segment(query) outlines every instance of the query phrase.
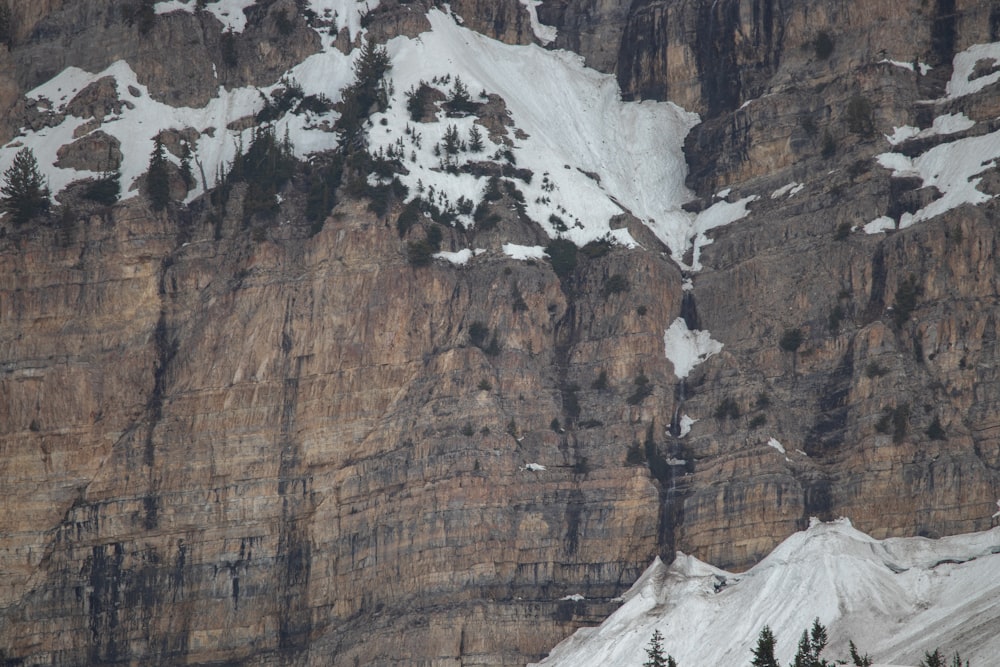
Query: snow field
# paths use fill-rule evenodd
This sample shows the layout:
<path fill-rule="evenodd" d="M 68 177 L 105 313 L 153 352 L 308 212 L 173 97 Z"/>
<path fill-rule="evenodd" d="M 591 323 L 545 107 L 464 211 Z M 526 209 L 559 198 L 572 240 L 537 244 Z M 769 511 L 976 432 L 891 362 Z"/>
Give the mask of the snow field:
<path fill-rule="evenodd" d="M 406 108 L 406 91 L 435 76 L 452 75 L 439 89 L 448 94 L 459 75 L 475 100 L 481 91 L 502 96 L 515 126 L 506 136 L 517 169 L 531 170 L 530 181 L 512 179 L 525 196 L 524 211 L 553 237 L 562 236 L 581 246 L 601 238 L 629 247 L 636 245 L 626 229 L 610 229 L 611 218 L 627 210 L 653 229 L 685 270 L 698 270 L 700 249 L 710 241 L 705 232 L 745 216 L 751 197 L 732 203 L 721 201 L 696 216 L 679 208 L 692 195 L 685 187 L 686 165 L 682 151 L 683 138 L 699 117 L 669 103 L 623 103 L 614 77 L 584 67 L 581 57 L 567 52 L 502 44 L 459 26 L 451 16 L 434 9 L 428 15 L 433 30 L 413 39 L 398 37 L 389 42 L 393 96 L 387 112 L 373 115 L 369 131 L 371 152 L 399 149 L 409 173 L 401 176 L 412 197 L 428 198 L 432 187 L 437 202 L 456 205 L 461 197 L 474 206 L 481 201 L 488 178 L 444 171 L 433 147 L 452 126 L 466 142 L 476 120 L 473 116 L 449 118 L 442 111 L 434 123 L 411 123 Z M 122 168 L 123 197 L 134 196 L 136 179 L 146 171 L 154 137 L 164 130 L 192 128 L 202 133 L 193 149 L 197 186 L 189 193 L 188 202 L 204 192 L 233 158 L 238 144 L 248 145 L 252 131 L 232 132 L 225 129 L 230 122 L 255 114 L 264 106 L 263 96 L 286 84 L 282 82 L 263 88 L 219 89 L 218 95 L 203 108 L 176 108 L 154 101 L 126 62 L 120 61 L 98 74 L 70 68 L 28 94 L 33 98 L 49 98 L 57 111 L 87 84 L 107 75 L 116 78 L 120 98 L 130 104 L 119 116 L 106 119 L 99 129 L 119 139 L 124 157 Z M 323 95 L 335 103 L 353 79 L 352 65 L 357 51 L 346 57 L 328 44 L 332 36 L 319 27 L 328 48 L 290 69 L 284 78 L 301 86 L 305 95 Z M 26 134 L 0 150 L 0 168 L 7 167 L 21 144 L 32 147 L 56 194 L 72 181 L 98 174 L 53 167 L 59 147 L 70 142 L 85 119 L 68 117 L 57 127 Z M 322 114 L 287 114 L 273 123 L 277 136 L 288 135 L 298 158 L 337 147 L 339 138 L 331 130 L 338 114 L 332 111 Z M 311 0 L 309 6 L 318 16 L 357 37 L 362 15 L 379 4 L 377 0 Z M 506 148 L 491 140 L 482 128 L 483 152 L 464 152 L 453 158 L 456 167 L 473 160 L 504 162 Z M 237 22 L 252 0 L 226 0 L 206 6 L 236 31 L 245 25 Z M 156 12 L 194 11 L 194 2 L 175 0 L 156 4 Z M 692 265 L 683 265 L 684 253 L 694 245 Z M 462 215 L 461 224 L 472 225 L 471 215 Z M 141 92 L 129 97 L 129 86 Z"/>
<path fill-rule="evenodd" d="M 644 650 L 655 628 L 664 633 L 664 648 L 684 667 L 711 665 L 718 667 L 746 667 L 761 627 L 769 624 L 777 638 L 776 654 L 780 664 L 789 664 L 802 631 L 817 617 L 827 628 L 830 638 L 825 658 L 846 657 L 848 638 L 881 664 L 916 665 L 924 651 L 940 647 L 946 654 L 958 650 L 975 665 L 989 666 L 1000 652 L 1000 583 L 995 575 L 1000 562 L 1000 529 L 936 540 L 921 538 L 874 539 L 853 528 L 847 519 L 829 523 L 814 522 L 808 530 L 793 534 L 755 567 L 739 575 L 719 570 L 681 553 L 669 568 L 657 559 L 624 597 L 626 603 L 599 627 L 579 631 L 557 646 L 539 665 L 550 667 L 584 667 L 640 665 L 646 658 Z"/>
<path fill-rule="evenodd" d="M 405 162 L 411 174 L 401 177 L 413 197 L 418 180 L 454 202 L 461 196 L 479 203 L 487 178 L 462 178 L 442 172 L 432 148 L 451 124 L 466 138 L 475 118 L 447 118 L 442 111 L 435 123 L 413 123 L 405 109 L 405 92 L 437 76 L 451 75 L 450 83 L 436 86 L 449 95 L 456 77 L 460 77 L 474 98 L 482 91 L 504 98 L 515 127 L 528 136 L 508 134 L 517 167 L 532 171 L 531 182 L 515 181 L 525 195 L 526 213 L 552 236 L 564 236 L 579 245 L 608 236 L 628 246 L 635 243 L 623 230 L 610 230 L 609 219 L 627 210 L 646 222 L 671 248 L 676 258 L 682 256 L 694 234 L 693 217 L 679 208 L 691 196 L 684 186 L 686 167 L 682 151 L 683 138 L 698 118 L 669 103 L 623 103 L 615 78 L 584 67 L 581 57 L 564 51 L 547 51 L 536 46 L 510 46 L 460 27 L 450 16 L 434 9 L 428 15 L 433 30 L 414 39 L 394 38 L 387 45 L 393 64 L 391 74 L 395 90 L 389 110 L 373 119 L 372 150 L 385 149 L 403 137 L 407 153 L 416 152 L 416 162 Z M 459 162 L 490 157 L 500 146 L 485 140 L 485 150 L 479 156 L 462 153 Z M 422 148 L 407 143 L 406 125 L 422 134 Z M 563 221 L 568 229 L 560 231 L 552 215 Z"/>

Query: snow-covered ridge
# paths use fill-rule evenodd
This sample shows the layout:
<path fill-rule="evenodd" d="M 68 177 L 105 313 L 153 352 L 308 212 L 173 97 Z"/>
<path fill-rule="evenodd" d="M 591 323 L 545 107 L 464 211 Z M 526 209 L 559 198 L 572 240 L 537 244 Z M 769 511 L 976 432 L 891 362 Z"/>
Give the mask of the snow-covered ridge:
<path fill-rule="evenodd" d="M 877 540 L 853 528 L 845 518 L 831 523 L 814 522 L 808 530 L 793 534 L 754 568 L 742 574 L 727 573 L 681 553 L 669 568 L 657 559 L 625 596 L 625 604 L 599 627 L 581 630 L 557 646 L 541 664 L 547 667 L 589 667 L 642 664 L 646 657 L 644 650 L 655 628 L 664 635 L 664 649 L 683 666 L 745 667 L 749 662 L 760 629 L 768 624 L 778 637 L 776 652 L 780 664 L 789 664 L 801 632 L 817 617 L 829 630 L 830 642 L 824 655 L 828 660 L 847 656 L 848 638 L 877 662 L 915 666 L 925 652 L 940 647 L 947 655 L 957 650 L 976 667 L 994 666 L 1000 647 L 1000 585 L 1000 529 L 940 539 L 904 538 Z"/>

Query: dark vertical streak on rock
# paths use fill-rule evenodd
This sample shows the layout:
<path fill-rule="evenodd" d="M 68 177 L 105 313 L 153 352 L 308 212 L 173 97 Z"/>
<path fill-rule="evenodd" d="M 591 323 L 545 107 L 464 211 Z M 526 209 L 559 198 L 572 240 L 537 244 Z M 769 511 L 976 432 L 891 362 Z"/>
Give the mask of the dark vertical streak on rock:
<path fill-rule="evenodd" d="M 284 376 L 279 418 L 278 446 L 280 453 L 278 480 L 278 493 L 281 500 L 282 514 L 278 538 L 277 571 L 280 604 L 278 637 L 280 650 L 298 652 L 305 648 L 312 628 L 308 586 L 311 572 L 311 541 L 306 521 L 313 509 L 308 488 L 309 480 L 303 473 L 299 445 L 295 437 L 295 425 L 302 358 L 292 356 L 295 340 L 293 321 L 295 298 L 290 298 L 287 303 L 280 343 Z"/>

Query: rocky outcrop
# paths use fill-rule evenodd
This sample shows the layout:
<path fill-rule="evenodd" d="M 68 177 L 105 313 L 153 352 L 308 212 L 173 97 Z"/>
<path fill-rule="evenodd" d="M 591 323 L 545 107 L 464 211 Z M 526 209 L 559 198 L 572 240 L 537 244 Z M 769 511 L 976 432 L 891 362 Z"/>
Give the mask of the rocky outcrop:
<path fill-rule="evenodd" d="M 223 33 L 219 22 L 210 12 L 174 12 L 141 20 L 134 8 L 142 4 L 105 0 L 83 3 L 38 3 L 27 0 L 10 1 L 16 29 L 15 49 L 10 53 L 0 53 L 0 58 L 9 58 L 14 85 L 0 86 L 0 108 L 6 112 L 0 116 L 0 141 L 6 142 L 26 123 L 22 95 L 72 65 L 90 72 L 100 72 L 118 60 L 126 60 L 155 99 L 174 106 L 204 106 L 222 86 L 271 85 L 289 68 L 320 48 L 317 33 L 309 28 L 293 0 L 284 0 L 251 7 L 247 12 L 247 27 L 242 33 Z"/>

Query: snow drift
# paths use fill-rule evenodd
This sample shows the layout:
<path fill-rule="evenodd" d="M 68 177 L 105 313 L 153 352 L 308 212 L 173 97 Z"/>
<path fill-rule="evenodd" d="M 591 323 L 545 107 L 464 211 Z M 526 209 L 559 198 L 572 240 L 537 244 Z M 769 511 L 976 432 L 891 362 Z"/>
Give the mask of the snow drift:
<path fill-rule="evenodd" d="M 919 537 L 877 540 L 853 528 L 847 518 L 829 523 L 816 522 L 807 530 L 792 535 L 756 566 L 742 574 L 729 573 L 680 553 L 669 567 L 657 559 L 624 597 L 625 604 L 599 627 L 580 630 L 557 646 L 541 664 L 547 667 L 589 667 L 642 664 L 651 633 L 658 628 L 664 637 L 664 648 L 683 666 L 747 667 L 760 629 L 768 624 L 777 636 L 776 656 L 783 665 L 791 661 L 800 635 L 817 617 L 828 629 L 831 641 L 823 654 L 827 660 L 846 658 L 849 639 L 880 664 L 917 665 L 924 653 L 939 648 L 949 656 L 956 650 L 975 667 L 995 666 L 1000 647 L 1000 529 L 934 540 Z"/>

